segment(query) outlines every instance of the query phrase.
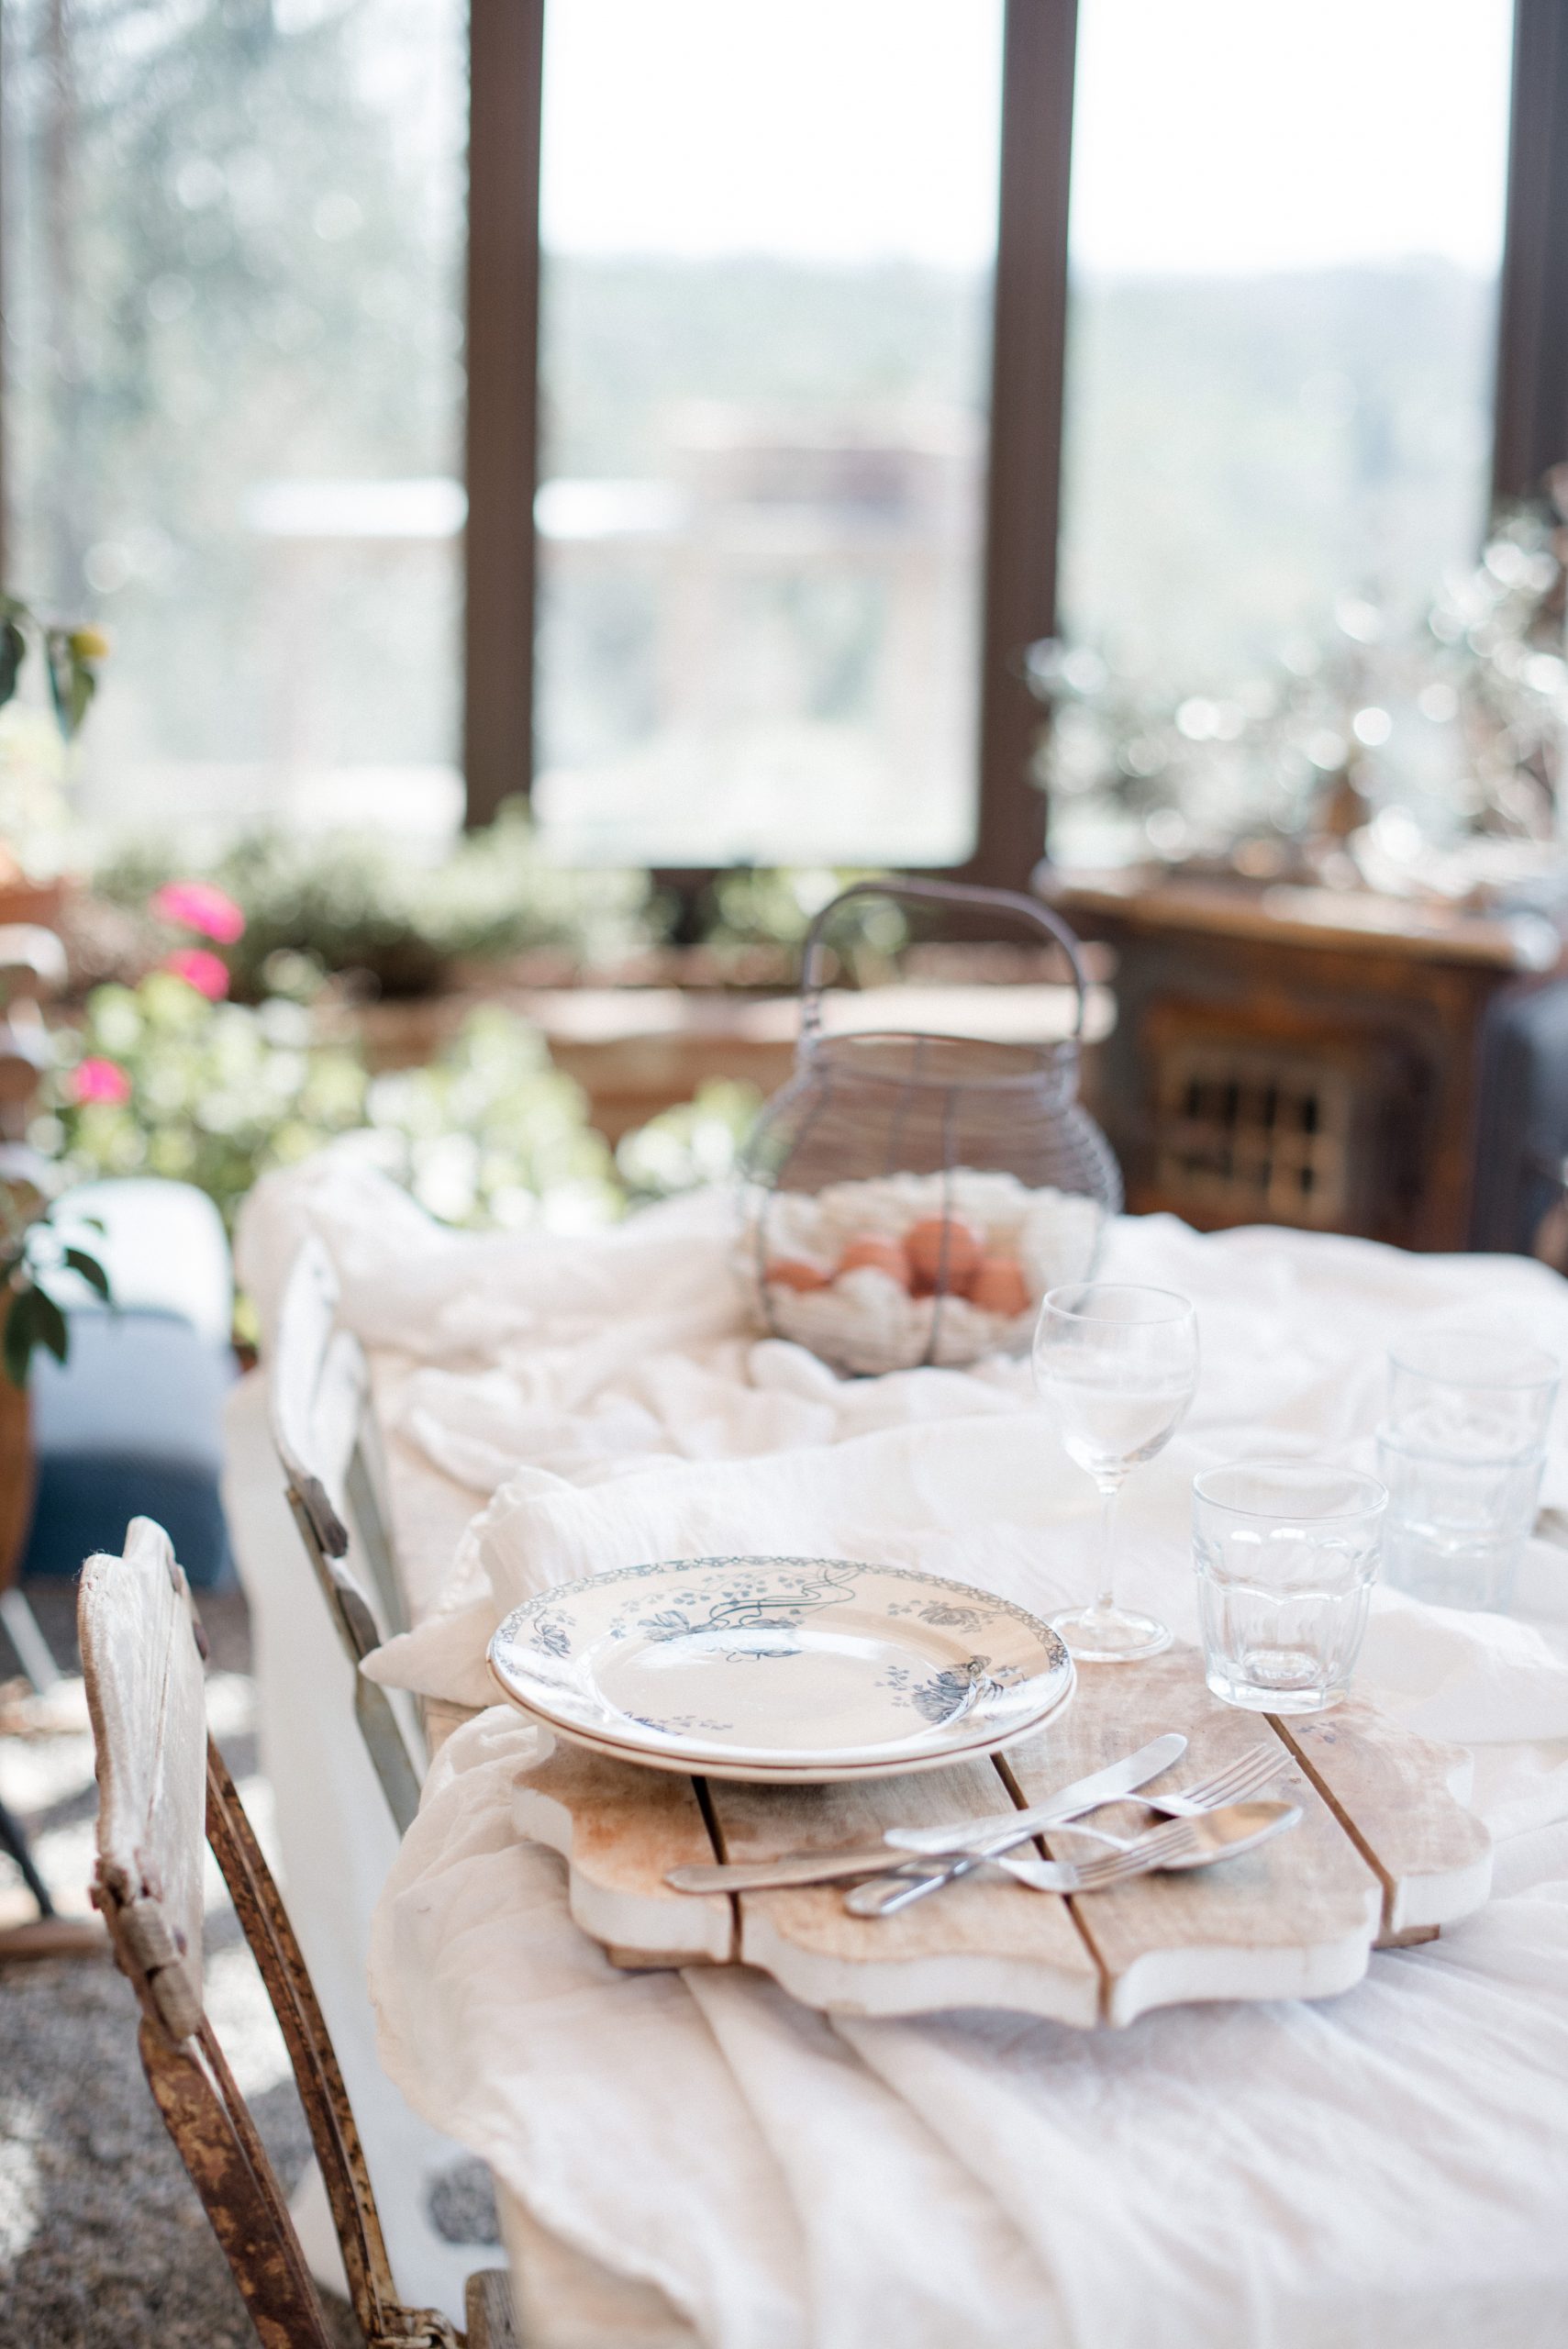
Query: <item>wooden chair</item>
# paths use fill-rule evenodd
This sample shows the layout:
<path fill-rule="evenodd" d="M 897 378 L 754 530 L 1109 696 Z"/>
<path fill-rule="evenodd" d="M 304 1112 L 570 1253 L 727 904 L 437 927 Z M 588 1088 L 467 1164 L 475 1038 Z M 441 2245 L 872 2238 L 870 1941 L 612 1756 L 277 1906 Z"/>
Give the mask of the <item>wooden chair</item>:
<path fill-rule="evenodd" d="M 338 1282 L 329 1257 L 319 1241 L 310 1239 L 296 1256 L 284 1291 L 270 1367 L 272 1432 L 295 1521 L 354 1672 L 354 1712 L 398 1831 L 405 1833 L 417 1812 L 426 1755 L 413 1708 L 401 1716 L 387 1690 L 363 1677 L 357 1667 L 388 1635 L 407 1629 L 407 1609 L 390 1529 L 384 1466 L 363 1350 L 350 1331 L 336 1329 Z M 362 1558 L 369 1579 L 354 1572 Z M 354 1531 L 339 1512 L 339 1496 Z"/>
<path fill-rule="evenodd" d="M 458 2349 L 463 2340 L 439 2313 L 399 2305 L 352 2112 L 307 1972 L 273 1881 L 221 1757 L 206 1731 L 202 1634 L 185 1579 L 161 1528 L 141 1518 L 130 1524 L 124 1557 L 96 1555 L 85 1564 L 78 1606 L 82 1657 L 95 1746 L 100 1803 L 93 1898 L 141 2006 L 140 2054 L 154 2098 L 205 2206 L 265 2349 L 333 2349 L 333 2337 L 274 2171 L 206 2016 L 203 2001 L 203 1823 L 282 2028 L 328 2196 L 355 2313 L 368 2349 Z M 468 2349 L 518 2349 L 506 2272 L 490 2271 L 470 2278 L 466 2297 Z"/>

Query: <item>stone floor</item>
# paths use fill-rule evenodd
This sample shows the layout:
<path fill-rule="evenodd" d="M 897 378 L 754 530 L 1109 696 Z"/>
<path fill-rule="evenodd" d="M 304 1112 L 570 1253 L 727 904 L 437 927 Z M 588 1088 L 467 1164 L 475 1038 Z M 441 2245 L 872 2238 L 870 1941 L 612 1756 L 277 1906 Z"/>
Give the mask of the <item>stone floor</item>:
<path fill-rule="evenodd" d="M 136 2000 L 107 1958 L 0 1965 L 0 2349 L 255 2349 L 256 2337 L 198 2201 L 150 2097 L 136 2052 Z M 291 2188 L 309 2157 L 306 2128 L 265 1993 L 214 1869 L 208 1874 L 206 2007 L 273 2161 Z M 21 1820 L 60 1909 L 85 1911 L 95 1809 L 91 1744 L 82 1722 L 47 1734 L 0 1735 L 0 1792 Z M 246 1616 L 239 1598 L 202 1598 L 213 1653 L 208 1704 L 215 1731 L 263 1842 L 268 1833 L 267 1787 L 258 1776 Z M 72 1589 L 34 1585 L 28 1593 L 61 1664 L 74 1664 Z M 495 2240 L 481 2170 L 475 2179 L 453 2181 L 451 2224 L 441 2229 L 458 2240 Z M 0 1856 L 0 1922 L 20 1921 L 32 1909 L 14 1866 Z M 346 2349 L 361 2337 L 346 2307 L 334 2310 Z M 16 1667 L 0 1632 L 0 1683 Z M 28 1708 L 6 1711 L 0 1689 L 0 1721 L 28 1718 Z"/>

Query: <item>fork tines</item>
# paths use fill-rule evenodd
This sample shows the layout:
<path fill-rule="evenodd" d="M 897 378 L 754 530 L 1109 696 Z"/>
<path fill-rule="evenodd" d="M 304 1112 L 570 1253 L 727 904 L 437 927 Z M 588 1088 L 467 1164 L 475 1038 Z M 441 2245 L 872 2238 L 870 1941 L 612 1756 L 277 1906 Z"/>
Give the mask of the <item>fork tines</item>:
<path fill-rule="evenodd" d="M 1187 1792 L 1189 1797 L 1212 1804 L 1221 1798 L 1233 1798 L 1273 1778 L 1287 1765 L 1291 1757 L 1282 1745 L 1254 1746 Z"/>
<path fill-rule="evenodd" d="M 1140 1838 L 1134 1848 L 1078 1865 L 1079 1882 L 1082 1889 L 1114 1881 L 1123 1876 L 1145 1872 L 1155 1860 L 1175 1856 L 1188 1847 L 1194 1839 L 1194 1821 L 1177 1819 Z"/>

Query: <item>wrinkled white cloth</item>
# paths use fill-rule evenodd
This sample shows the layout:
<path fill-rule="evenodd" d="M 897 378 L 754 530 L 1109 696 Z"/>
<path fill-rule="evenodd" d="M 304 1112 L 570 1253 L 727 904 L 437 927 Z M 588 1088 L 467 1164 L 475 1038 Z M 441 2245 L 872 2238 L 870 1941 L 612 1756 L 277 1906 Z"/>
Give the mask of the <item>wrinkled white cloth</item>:
<path fill-rule="evenodd" d="M 532 2227 L 606 2288 L 574 2304 L 565 2285 L 528 2317 L 543 2343 L 767 2349 L 1556 2349 L 1568 2314 L 1568 1554 L 1535 1542 L 1516 1618 L 1459 1615 L 1377 1593 L 1360 1681 L 1393 1714 L 1475 1753 L 1477 1804 L 1501 1841 L 1493 1903 L 1431 1947 L 1376 1956 L 1365 1982 L 1338 2001 L 1166 2010 L 1112 2035 L 993 2014 L 871 2022 L 821 2017 L 745 1970 L 619 1975 L 568 1920 L 560 1862 L 517 1839 L 510 1790 L 539 1734 L 507 1709 L 491 1707 L 449 1741 L 381 1900 L 371 1964 L 385 2065 L 418 2110 L 491 2162 L 515 2243 Z M 428 1616 L 375 1659 L 380 1677 L 484 1705 L 484 1643 L 506 1609 L 550 1582 L 653 1555 L 817 1549 L 918 1563 L 1042 1607 L 1084 1587 L 1095 1496 L 1048 1435 L 1021 1364 L 841 1383 L 795 1348 L 750 1336 L 730 1256 L 729 1203 L 704 1195 L 592 1239 L 456 1239 L 332 1154 L 261 1188 L 242 1233 L 241 1273 L 267 1309 L 292 1245 L 314 1228 L 337 1258 L 352 1326 L 419 1364 L 402 1385 L 395 1437 L 473 1490 L 477 1511 Z M 1174 1443 L 1128 1486 L 1121 1587 L 1193 1636 L 1187 1489 L 1195 1468 L 1240 1454 L 1369 1459 L 1390 1339 L 1456 1322 L 1531 1335 L 1568 1357 L 1568 1286 L 1520 1259 L 1409 1257 L 1373 1244 L 1256 1230 L 1202 1238 L 1166 1218 L 1116 1225 L 1102 1270 L 1183 1290 L 1196 1302 L 1205 1361 L 1195 1408 Z M 1547 1497 L 1568 1495 L 1568 1453 L 1555 1444 Z"/>

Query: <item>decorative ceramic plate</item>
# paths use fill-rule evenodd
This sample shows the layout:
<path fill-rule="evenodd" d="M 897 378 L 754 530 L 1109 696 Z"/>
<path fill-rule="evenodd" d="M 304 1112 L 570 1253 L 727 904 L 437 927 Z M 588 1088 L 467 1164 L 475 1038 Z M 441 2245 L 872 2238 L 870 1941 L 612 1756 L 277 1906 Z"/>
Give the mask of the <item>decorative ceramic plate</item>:
<path fill-rule="evenodd" d="M 1036 1728 L 1066 1701 L 1073 1686 L 1073 1664 L 1056 1633 L 1023 1609 L 980 1590 L 918 1572 L 832 1559 L 738 1557 L 668 1561 L 614 1570 L 548 1590 L 510 1614 L 490 1642 L 490 1668 L 509 1698 L 569 1739 L 623 1759 L 720 1777 L 793 1783 L 902 1773 L 985 1753 Z"/>

